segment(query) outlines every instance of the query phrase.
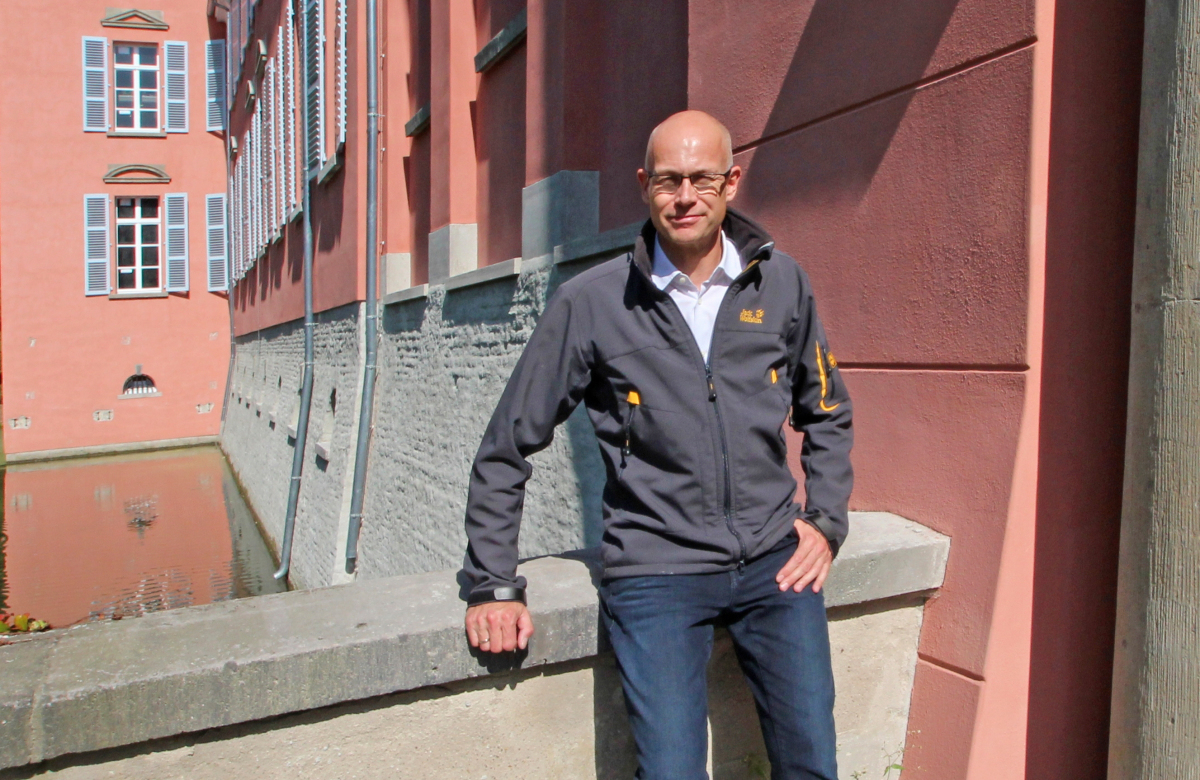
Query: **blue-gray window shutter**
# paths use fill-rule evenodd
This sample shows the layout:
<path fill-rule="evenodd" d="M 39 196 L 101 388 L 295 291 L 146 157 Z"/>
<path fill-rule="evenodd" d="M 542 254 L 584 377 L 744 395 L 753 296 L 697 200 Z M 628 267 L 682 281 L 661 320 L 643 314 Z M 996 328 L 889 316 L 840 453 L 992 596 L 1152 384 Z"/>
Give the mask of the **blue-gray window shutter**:
<path fill-rule="evenodd" d="M 347 50 L 347 33 L 348 19 L 347 0 L 337 0 L 336 9 L 337 16 L 336 89 L 337 129 L 337 142 L 339 146 L 345 143 L 347 128 L 348 77 Z"/>
<path fill-rule="evenodd" d="M 84 195 L 85 257 L 85 295 L 108 295 L 110 291 L 109 270 L 110 261 L 109 216 L 109 197 L 105 194 Z"/>
<path fill-rule="evenodd" d="M 319 0 L 306 0 L 303 23 L 304 94 L 306 103 L 305 142 L 306 174 L 311 177 L 318 172 L 325 161 L 324 114 L 325 95 L 324 90 L 324 49 L 325 45 L 323 11 L 323 2 Z"/>
<path fill-rule="evenodd" d="M 207 286 L 208 292 L 220 292 L 228 289 L 226 207 L 226 194 L 208 194 L 206 198 Z"/>
<path fill-rule="evenodd" d="M 166 112 L 165 131 L 171 133 L 188 133 L 188 95 L 187 72 L 187 42 L 167 41 L 164 45 Z"/>
<path fill-rule="evenodd" d="M 183 193 L 165 194 L 165 224 L 166 290 L 170 292 L 188 292 L 188 241 L 187 218 L 187 194 Z"/>
<path fill-rule="evenodd" d="M 101 38 L 84 36 L 82 40 L 83 84 L 83 128 L 85 132 L 106 132 L 109 128 L 108 99 L 108 42 L 106 38 Z"/>
<path fill-rule="evenodd" d="M 226 84 L 225 66 L 226 62 L 226 43 L 224 39 L 206 40 L 205 49 L 206 83 L 206 131 L 221 131 L 226 129 L 226 100 L 225 96 Z"/>

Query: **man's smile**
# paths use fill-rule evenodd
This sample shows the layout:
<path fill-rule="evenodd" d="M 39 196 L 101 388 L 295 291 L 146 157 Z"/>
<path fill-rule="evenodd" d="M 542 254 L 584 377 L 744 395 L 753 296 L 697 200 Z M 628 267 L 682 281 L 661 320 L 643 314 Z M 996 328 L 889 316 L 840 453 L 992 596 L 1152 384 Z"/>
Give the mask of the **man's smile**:
<path fill-rule="evenodd" d="M 697 214 L 686 215 L 672 216 L 668 218 L 672 225 L 679 227 L 690 227 L 696 224 L 702 220 L 703 215 Z"/>

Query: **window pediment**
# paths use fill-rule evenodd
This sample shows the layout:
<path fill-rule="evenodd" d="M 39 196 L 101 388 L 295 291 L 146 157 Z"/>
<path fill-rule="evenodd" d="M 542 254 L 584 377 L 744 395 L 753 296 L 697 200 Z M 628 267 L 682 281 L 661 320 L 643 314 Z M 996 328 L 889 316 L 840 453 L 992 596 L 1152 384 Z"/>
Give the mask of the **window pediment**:
<path fill-rule="evenodd" d="M 110 165 L 106 174 L 103 178 L 104 183 L 154 184 L 167 184 L 171 182 L 171 178 L 162 167 L 148 164 L 126 164 L 124 165 Z"/>
<path fill-rule="evenodd" d="M 165 21 L 163 11 L 132 9 L 106 8 L 106 12 L 101 21 L 101 25 L 107 27 L 115 27 L 157 30 L 168 30 L 169 26 Z"/>

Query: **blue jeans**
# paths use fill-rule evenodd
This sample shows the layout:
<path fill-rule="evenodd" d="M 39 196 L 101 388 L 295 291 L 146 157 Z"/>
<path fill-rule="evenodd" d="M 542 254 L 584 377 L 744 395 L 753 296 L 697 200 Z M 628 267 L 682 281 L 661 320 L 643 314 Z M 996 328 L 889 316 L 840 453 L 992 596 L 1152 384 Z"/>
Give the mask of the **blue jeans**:
<path fill-rule="evenodd" d="M 834 687 L 823 595 L 810 590 L 780 592 L 774 577 L 795 550 L 794 536 L 790 542 L 732 571 L 712 574 L 648 576 L 608 579 L 601 584 L 601 613 L 615 654 L 638 754 L 638 780 L 706 780 L 707 728 L 706 668 L 711 652 L 715 625 L 725 625 L 731 635 L 739 662 L 754 695 L 774 780 L 836 780 L 836 736 L 833 717 Z"/>

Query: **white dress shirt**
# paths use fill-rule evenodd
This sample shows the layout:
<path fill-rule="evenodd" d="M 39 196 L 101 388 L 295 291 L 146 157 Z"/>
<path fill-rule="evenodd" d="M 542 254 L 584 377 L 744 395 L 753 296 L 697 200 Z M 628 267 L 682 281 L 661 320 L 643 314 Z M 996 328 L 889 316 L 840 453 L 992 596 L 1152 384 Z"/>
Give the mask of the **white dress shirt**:
<path fill-rule="evenodd" d="M 721 237 L 723 248 L 721 261 L 709 278 L 699 288 L 669 260 L 656 237 L 654 249 L 651 279 L 658 288 L 668 293 L 683 315 L 704 358 L 707 363 L 716 318 L 721 303 L 731 283 L 744 270 L 737 247 L 722 232 Z"/>

